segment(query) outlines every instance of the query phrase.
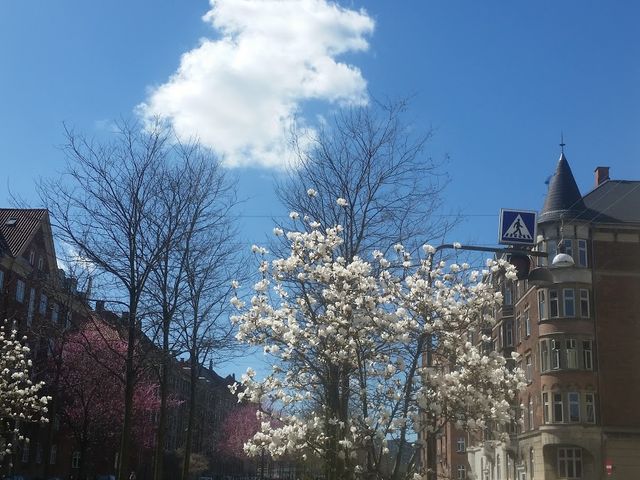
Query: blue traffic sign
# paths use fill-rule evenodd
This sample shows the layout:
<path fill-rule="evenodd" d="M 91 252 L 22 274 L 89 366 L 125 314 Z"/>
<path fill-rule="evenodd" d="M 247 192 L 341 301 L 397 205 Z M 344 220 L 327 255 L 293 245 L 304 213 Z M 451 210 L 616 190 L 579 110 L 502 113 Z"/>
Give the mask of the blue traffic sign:
<path fill-rule="evenodd" d="M 515 210 L 501 209 L 500 214 L 499 243 L 503 244 L 518 245 L 535 245 L 536 241 L 536 228 L 537 224 L 536 219 L 536 211 Z"/>

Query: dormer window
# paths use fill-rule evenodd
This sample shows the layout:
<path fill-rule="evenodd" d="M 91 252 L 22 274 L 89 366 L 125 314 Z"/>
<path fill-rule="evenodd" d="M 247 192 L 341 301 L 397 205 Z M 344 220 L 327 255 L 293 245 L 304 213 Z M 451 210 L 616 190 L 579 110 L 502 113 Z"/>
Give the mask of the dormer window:
<path fill-rule="evenodd" d="M 5 226 L 15 226 L 17 223 L 17 218 L 13 217 L 11 217 L 5 221 Z"/>

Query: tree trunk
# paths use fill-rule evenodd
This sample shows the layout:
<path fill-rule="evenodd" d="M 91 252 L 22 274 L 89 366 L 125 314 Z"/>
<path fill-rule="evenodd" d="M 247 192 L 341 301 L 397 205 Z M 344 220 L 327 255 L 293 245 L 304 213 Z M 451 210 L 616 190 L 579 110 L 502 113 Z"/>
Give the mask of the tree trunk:
<path fill-rule="evenodd" d="M 169 345 L 169 332 L 167 316 L 163 317 L 163 338 L 161 364 L 160 383 L 160 407 L 157 434 L 155 454 L 155 460 L 153 476 L 154 480 L 162 480 L 163 476 L 164 456 L 167 418 L 168 384 L 169 356 L 170 356 Z"/>
<path fill-rule="evenodd" d="M 182 475 L 182 480 L 188 480 L 190 463 L 190 458 L 192 445 L 193 431 L 195 420 L 197 383 L 198 379 L 198 362 L 194 352 L 192 352 L 190 361 L 191 365 L 190 378 L 191 378 L 189 408 L 188 417 L 187 434 L 185 444 L 183 464 Z"/>
<path fill-rule="evenodd" d="M 125 365 L 125 391 L 124 416 L 118 463 L 119 464 L 117 480 L 127 480 L 129 472 L 129 456 L 131 449 L 131 442 L 134 393 L 135 381 L 134 358 L 136 343 L 136 313 L 133 308 L 129 315 L 127 354 Z M 134 305 L 134 301 L 132 298 L 129 305 Z"/>

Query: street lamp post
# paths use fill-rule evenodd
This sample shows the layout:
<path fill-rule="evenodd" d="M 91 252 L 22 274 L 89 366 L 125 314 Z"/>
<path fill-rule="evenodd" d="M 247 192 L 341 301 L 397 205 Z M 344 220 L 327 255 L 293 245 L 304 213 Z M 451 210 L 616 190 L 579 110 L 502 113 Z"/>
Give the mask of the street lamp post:
<path fill-rule="evenodd" d="M 506 248 L 465 245 L 457 244 L 442 244 L 434 248 L 429 256 L 430 262 L 430 271 L 433 267 L 433 259 L 438 252 L 449 249 L 492 253 L 500 255 L 510 255 L 512 263 L 516 266 L 518 279 L 526 279 L 533 284 L 553 283 L 553 276 L 549 268 L 543 267 L 530 268 L 530 261 L 529 257 L 548 258 L 548 253 L 518 248 Z M 431 423 L 432 431 L 425 431 L 426 439 L 426 456 L 427 480 L 437 480 L 437 463 L 436 459 L 437 453 L 435 431 L 435 424 L 437 420 L 432 414 L 427 420 Z M 565 267 L 574 265 L 566 258 L 567 254 L 561 252 L 552 259 L 552 267 Z M 426 358 L 427 366 L 431 368 L 433 340 L 430 334 L 427 338 L 427 354 Z"/>

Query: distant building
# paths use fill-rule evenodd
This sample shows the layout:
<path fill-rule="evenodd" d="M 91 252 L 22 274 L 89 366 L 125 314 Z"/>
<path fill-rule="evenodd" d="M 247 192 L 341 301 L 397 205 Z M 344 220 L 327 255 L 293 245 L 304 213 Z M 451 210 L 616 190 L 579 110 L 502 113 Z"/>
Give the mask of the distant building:
<path fill-rule="evenodd" d="M 610 180 L 607 166 L 595 169 L 595 186 L 591 192 L 581 196 L 566 158 L 562 153 L 538 219 L 537 250 L 548 252 L 549 264 L 561 248 L 573 261 L 573 267 L 550 267 L 554 282 L 532 285 L 526 279 L 511 283 L 499 279 L 504 296 L 504 305 L 497 313 L 491 344 L 508 358 L 513 351 L 520 354 L 519 366 L 525 371 L 527 385 L 519 396 L 521 423 L 511 427 L 509 442 L 500 442 L 495 432 L 487 431 L 483 437 L 472 439 L 466 450 L 469 461 L 449 455 L 449 471 L 454 479 L 502 480 L 601 479 L 640 480 L 640 181 Z M 449 449 L 459 441 L 460 434 L 454 431 L 448 439 Z"/>

